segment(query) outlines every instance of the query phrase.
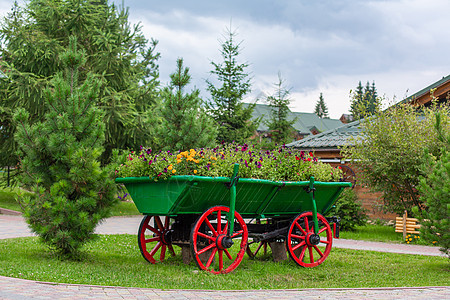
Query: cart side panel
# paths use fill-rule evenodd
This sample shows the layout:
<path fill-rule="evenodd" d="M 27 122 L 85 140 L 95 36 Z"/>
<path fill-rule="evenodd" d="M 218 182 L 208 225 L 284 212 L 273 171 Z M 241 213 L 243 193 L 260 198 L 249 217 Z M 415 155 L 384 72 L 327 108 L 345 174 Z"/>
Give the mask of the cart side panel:
<path fill-rule="evenodd" d="M 296 214 L 307 211 L 312 211 L 313 207 L 312 204 L 311 195 L 304 187 L 294 186 L 286 186 L 279 191 L 274 198 L 264 210 L 263 214 L 267 215 L 286 214 Z M 344 187 L 337 186 L 321 186 L 316 189 L 315 194 L 315 200 L 318 213 L 324 214 L 330 210 Z"/>
<path fill-rule="evenodd" d="M 185 182 L 174 182 L 138 182 L 134 183 L 130 182 L 125 184 L 126 188 L 129 193 L 139 212 L 150 215 L 167 215 L 170 211 L 172 207 L 188 184 Z"/>

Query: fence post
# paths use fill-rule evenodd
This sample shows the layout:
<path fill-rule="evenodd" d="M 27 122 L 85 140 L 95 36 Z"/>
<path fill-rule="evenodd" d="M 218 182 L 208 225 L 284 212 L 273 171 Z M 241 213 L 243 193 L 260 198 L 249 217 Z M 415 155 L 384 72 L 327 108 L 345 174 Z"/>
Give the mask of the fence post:
<path fill-rule="evenodd" d="M 407 218 L 407 212 L 405 209 L 403 216 L 403 240 L 406 240 L 406 236 L 407 232 L 406 228 Z"/>

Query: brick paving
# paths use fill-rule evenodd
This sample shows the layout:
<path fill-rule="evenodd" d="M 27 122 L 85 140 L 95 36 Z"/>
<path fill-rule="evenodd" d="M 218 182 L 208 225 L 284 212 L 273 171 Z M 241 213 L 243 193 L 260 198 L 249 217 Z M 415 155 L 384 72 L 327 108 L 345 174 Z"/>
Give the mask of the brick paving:
<path fill-rule="evenodd" d="M 296 299 L 300 298 L 307 299 L 406 299 L 410 300 L 419 299 L 434 299 L 439 300 L 450 299 L 450 286 L 442 287 L 387 288 L 355 289 L 313 289 L 291 290 L 257 290 L 235 291 L 185 290 L 167 290 L 134 288 L 94 286 L 67 284 L 58 284 L 19 279 L 0 276 L 0 299 L 16 300 L 29 299 L 223 299 L 227 298 L 236 299 Z M 441 255 L 437 247 L 431 247 L 412 245 L 392 244 L 346 240 L 333 240 L 334 247 L 377 251 L 427 255 Z M 142 216 L 133 217 L 117 217 L 108 219 L 97 227 L 96 232 L 104 234 L 119 234 L 123 233 L 136 234 Z M 33 236 L 21 216 L 0 215 L 0 239 L 29 236 Z"/>

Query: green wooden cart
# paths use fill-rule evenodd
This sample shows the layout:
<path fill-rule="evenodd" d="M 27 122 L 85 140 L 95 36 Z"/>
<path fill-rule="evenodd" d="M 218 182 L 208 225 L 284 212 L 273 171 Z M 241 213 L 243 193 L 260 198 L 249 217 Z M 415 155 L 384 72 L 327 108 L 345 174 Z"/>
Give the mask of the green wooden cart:
<path fill-rule="evenodd" d="M 142 254 L 147 261 L 154 263 L 163 261 L 167 252 L 175 255 L 173 245 L 190 245 L 192 256 L 199 268 L 214 273 L 228 273 L 238 266 L 247 252 L 250 257 L 255 257 L 261 249 L 266 250 L 268 243 L 273 242 L 285 243 L 287 252 L 296 263 L 305 267 L 313 267 L 322 263 L 330 253 L 334 231 L 334 238 L 339 236 L 339 221 L 337 217 L 325 218 L 323 215 L 330 210 L 343 189 L 352 185 L 347 182 L 319 182 L 314 180 L 298 182 L 279 182 L 237 177 L 239 165 L 235 164 L 233 177 L 173 176 L 166 180 L 155 181 L 145 177 L 116 178 L 116 182 L 124 184 L 139 211 L 145 215 L 138 230 L 138 242 Z"/>

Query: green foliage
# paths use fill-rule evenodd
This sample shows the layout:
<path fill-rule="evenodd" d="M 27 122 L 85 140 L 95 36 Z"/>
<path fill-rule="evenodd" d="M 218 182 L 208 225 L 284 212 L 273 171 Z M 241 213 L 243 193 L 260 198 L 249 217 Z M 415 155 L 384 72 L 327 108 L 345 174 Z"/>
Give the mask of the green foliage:
<path fill-rule="evenodd" d="M 159 74 L 156 62 L 160 55 L 154 52 L 157 42 L 153 40 L 149 43 L 141 32 L 140 25 L 133 26 L 128 23 L 128 11 L 116 7 L 103 0 L 29 0 L 21 7 L 15 3 L 9 16 L 2 21 L 0 31 L 1 58 L 0 67 L 9 78 L 0 81 L 0 122 L 2 129 L 7 131 L 7 135 L 0 135 L 0 155 L 1 159 L 9 158 L 8 164 L 14 166 L 17 162 L 17 157 L 11 157 L 16 148 L 14 137 L 15 127 L 11 121 L 13 112 L 21 106 L 30 114 L 30 123 L 42 120 L 46 110 L 44 91 L 55 75 L 63 67 L 57 57 L 69 46 L 69 36 L 77 36 L 78 49 L 83 49 L 86 54 L 86 64 L 80 71 L 80 79 L 85 79 L 88 72 L 100 79 L 99 95 L 94 103 L 104 111 L 106 149 L 103 160 L 108 160 L 113 148 L 126 149 L 133 148 L 138 149 L 141 144 L 150 144 L 149 118 L 148 114 L 157 95 L 158 78 Z M 0 161 L 0 165 L 4 166 L 6 162 Z"/>
<path fill-rule="evenodd" d="M 324 118 L 329 119 L 328 109 L 324 100 L 322 93 L 320 93 L 319 99 L 316 104 L 315 108 L 314 113 L 321 118 Z"/>
<path fill-rule="evenodd" d="M 177 71 L 170 75 L 171 81 L 169 87 L 164 88 L 161 93 L 162 103 L 158 112 L 161 118 L 161 123 L 158 129 L 157 136 L 158 143 L 164 150 L 173 149 L 187 149 L 214 146 L 217 134 L 217 129 L 214 122 L 206 112 L 202 106 L 202 100 L 199 96 L 200 92 L 197 88 L 190 93 L 184 93 L 185 87 L 190 83 L 191 77 L 189 74 L 189 68 L 183 66 L 183 59 L 177 59 Z"/>
<path fill-rule="evenodd" d="M 254 105 L 244 106 L 242 102 L 244 96 L 248 94 L 251 86 L 249 76 L 245 69 L 249 66 L 245 63 L 239 64 L 237 58 L 240 52 L 240 43 L 236 43 L 234 38 L 236 34 L 229 29 L 226 41 L 222 43 L 221 53 L 224 61 L 220 63 L 211 62 L 214 68 L 210 73 L 216 76 L 220 86 L 216 86 L 211 80 L 207 80 L 207 89 L 211 95 L 211 103 L 207 106 L 211 115 L 215 120 L 218 126 L 218 132 L 217 141 L 228 143 L 233 142 L 242 143 L 248 139 L 255 131 L 257 127 L 257 122 L 251 120 Z"/>
<path fill-rule="evenodd" d="M 382 112 L 361 121 L 361 132 L 360 136 L 350 141 L 351 146 L 344 147 L 343 152 L 344 156 L 349 159 L 362 171 L 363 183 L 369 186 L 372 190 L 382 192 L 384 201 L 384 209 L 401 214 L 406 210 L 410 213 L 413 206 L 422 207 L 422 203 L 417 190 L 419 183 L 419 177 L 424 174 L 422 166 L 426 161 L 426 157 L 423 153 L 426 147 L 431 155 L 438 156 L 442 143 L 434 129 L 436 107 L 424 108 L 420 111 L 408 104 L 392 106 L 389 110 Z M 447 132 L 450 128 L 450 116 L 447 110 L 442 110 L 442 126 Z"/>
<path fill-rule="evenodd" d="M 419 191 L 421 195 L 421 200 L 425 203 L 426 209 L 420 217 L 422 226 L 420 229 L 423 238 L 441 247 L 441 251 L 445 254 L 450 257 L 450 136 L 448 129 L 444 130 L 441 119 L 444 112 L 440 112 L 436 114 L 436 130 L 440 141 L 444 143 L 439 157 L 434 157 L 431 153 L 427 153 L 427 158 L 423 167 L 424 175 L 420 179 Z"/>
<path fill-rule="evenodd" d="M 284 87 L 284 81 L 281 77 L 280 72 L 278 75 L 279 80 L 276 86 L 276 91 L 274 95 L 267 97 L 267 101 L 272 109 L 269 121 L 266 123 L 269 129 L 271 134 L 272 144 L 284 144 L 291 141 L 290 139 L 294 131 L 292 126 L 296 121 L 296 119 L 288 120 L 289 109 L 290 99 L 288 98 L 290 91 Z"/>
<path fill-rule="evenodd" d="M 381 99 L 378 97 L 374 81 L 371 87 L 368 81 L 364 89 L 363 88 L 360 81 L 358 85 L 354 92 L 350 91 L 351 103 L 351 112 L 355 121 L 372 115 L 380 111 L 381 103 Z"/>
<path fill-rule="evenodd" d="M 215 177 L 232 177 L 234 163 L 240 163 L 239 176 L 245 178 L 267 179 L 277 181 L 306 181 L 313 175 L 317 181 L 339 181 L 342 176 L 342 171 L 327 164 L 319 162 L 311 153 L 307 154 L 302 151 L 294 151 L 285 147 L 272 151 L 262 151 L 248 145 L 226 144 L 215 148 L 208 148 L 179 152 L 175 154 L 169 151 L 155 153 L 148 149 L 144 149 L 139 153 L 131 153 L 116 171 L 116 177 L 149 177 L 158 180 L 164 179 L 174 175 L 193 175 Z"/>
<path fill-rule="evenodd" d="M 365 225 L 368 218 L 366 213 L 361 204 L 358 200 L 356 193 L 351 189 L 345 189 L 340 196 L 334 206 L 327 214 L 327 216 L 338 216 L 340 219 L 341 230 L 346 231 L 354 231 L 357 226 L 361 226 Z"/>
<path fill-rule="evenodd" d="M 33 191 L 33 195 L 18 197 L 24 209 L 24 215 L 32 230 L 48 245 L 65 257 L 75 257 L 83 244 L 94 237 L 93 232 L 99 221 L 107 216 L 110 208 L 118 200 L 114 197 L 115 185 L 109 175 L 110 171 L 100 167 L 99 158 L 103 151 L 104 134 L 105 126 L 102 121 L 103 116 L 101 111 L 95 107 L 101 85 L 91 73 L 87 74 L 86 79 L 80 86 L 78 82 L 78 69 L 82 68 L 85 58 L 84 53 L 77 50 L 75 36 L 72 40 L 67 51 L 61 54 L 60 61 L 66 69 L 65 75 L 57 74 L 52 81 L 52 86 L 45 90 L 47 109 L 43 121 L 30 124 L 30 114 L 23 108 L 19 109 L 15 115 L 18 126 L 16 137 L 21 151 L 21 167 L 23 172 L 20 180 L 24 187 Z"/>

